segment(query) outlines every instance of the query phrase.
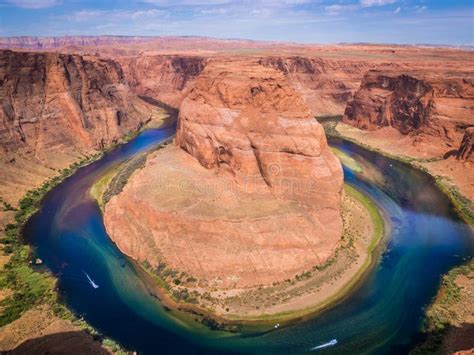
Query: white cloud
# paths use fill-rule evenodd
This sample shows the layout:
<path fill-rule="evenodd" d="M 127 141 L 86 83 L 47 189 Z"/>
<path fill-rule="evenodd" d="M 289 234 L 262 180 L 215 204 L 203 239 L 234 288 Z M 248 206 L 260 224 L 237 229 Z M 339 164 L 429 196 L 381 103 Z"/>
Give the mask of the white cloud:
<path fill-rule="evenodd" d="M 143 0 L 144 2 L 160 6 L 192 6 L 215 5 L 220 5 L 227 4 L 231 2 L 230 0 L 175 0 L 177 1 L 169 0 Z"/>
<path fill-rule="evenodd" d="M 360 5 L 363 7 L 382 6 L 392 4 L 396 2 L 396 0 L 360 0 Z"/>
<path fill-rule="evenodd" d="M 77 11 L 69 15 L 63 16 L 58 16 L 58 18 L 66 18 L 66 19 L 78 22 L 84 22 L 97 19 L 105 18 L 110 20 L 115 19 L 134 19 L 149 18 L 164 17 L 168 16 L 168 12 L 166 11 L 155 9 L 148 10 L 141 11 L 109 10 L 85 10 Z"/>
<path fill-rule="evenodd" d="M 394 14 L 399 14 L 401 10 L 401 7 L 397 7 L 394 11 Z"/>
<path fill-rule="evenodd" d="M 226 5 L 224 4 L 233 5 L 255 5 L 257 4 L 262 5 L 283 7 L 287 6 L 291 6 L 310 3 L 315 1 L 309 0 L 244 0 L 239 2 L 230 0 L 141 0 L 144 2 L 152 4 L 159 6 L 167 7 L 178 6 L 205 6 Z"/>
<path fill-rule="evenodd" d="M 35 9 L 46 8 L 56 6 L 61 4 L 61 0 L 6 0 L 6 2 L 12 5 L 23 8 L 30 9 Z"/>
<path fill-rule="evenodd" d="M 325 11 L 330 15 L 337 15 L 343 12 L 350 11 L 358 9 L 358 6 L 356 5 L 346 5 L 332 4 L 334 5 L 327 6 L 325 7 Z"/>
<path fill-rule="evenodd" d="M 427 6 L 415 6 L 415 12 L 422 12 L 426 10 L 427 10 Z"/>

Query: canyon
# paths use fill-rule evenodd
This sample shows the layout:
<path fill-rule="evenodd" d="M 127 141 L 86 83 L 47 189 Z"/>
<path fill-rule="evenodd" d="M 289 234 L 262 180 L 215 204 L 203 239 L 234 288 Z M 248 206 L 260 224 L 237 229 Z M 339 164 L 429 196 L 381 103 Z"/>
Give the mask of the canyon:
<path fill-rule="evenodd" d="M 58 171 L 83 158 L 117 142 L 125 135 L 135 131 L 159 114 L 158 109 L 142 100 L 128 88 L 121 66 L 114 61 L 68 54 L 17 52 L 6 50 L 0 52 L 0 98 L 1 102 L 0 117 L 0 143 L 2 165 L 1 178 L 3 182 L 0 192 L 3 200 L 14 204 L 29 189 L 40 183 L 45 178 L 54 176 Z"/>
<path fill-rule="evenodd" d="M 431 138 L 437 142 L 438 150 L 444 150 L 458 148 L 466 129 L 472 125 L 472 109 L 474 105 L 474 71 L 441 71 L 433 69 L 429 71 L 408 71 L 401 74 L 396 71 L 382 71 L 372 70 L 365 74 L 359 89 L 352 100 L 348 102 L 342 121 L 362 129 L 372 131 L 385 127 L 393 127 L 404 135 L 416 136 L 419 141 Z"/>
<path fill-rule="evenodd" d="M 271 285 L 278 285 L 327 263 L 344 243 L 343 234 L 350 229 L 341 216 L 349 205 L 355 211 L 350 220 L 365 221 L 357 227 L 367 244 L 373 236 L 370 217 L 362 205 L 344 191 L 341 165 L 328 146 L 323 128 L 313 117 L 343 116 L 337 128 L 339 134 L 389 154 L 414 159 L 432 174 L 446 178 L 471 202 L 474 198 L 473 182 L 474 72 L 472 65 L 472 52 L 458 49 L 359 45 L 321 46 L 204 38 L 107 36 L 100 37 L 32 38 L 0 38 L 0 79 L 0 141 L 2 167 L 0 196 L 5 204 L 16 206 L 26 191 L 42 183 L 70 165 L 122 141 L 123 136 L 133 134 L 151 122 L 161 122 L 166 116 L 160 106 L 179 109 L 178 126 L 174 144 L 149 154 L 144 166 L 132 174 L 121 191 L 104 206 L 104 222 L 110 236 L 123 252 L 153 270 L 173 272 L 190 289 L 209 292 L 214 299 L 235 297 Z M 229 308 L 256 316 L 260 311 L 239 306 L 210 303 L 221 315 Z M 365 244 L 358 249 L 360 255 L 350 271 L 355 274 L 364 262 Z M 265 305 L 272 312 L 295 310 L 295 302 L 282 308 Z M 3 226 L 12 218 L 12 211 L 2 211 L 0 215 Z M 305 295 L 297 300 L 306 308 L 316 301 Z M 319 300 L 328 296 L 318 292 Z"/>

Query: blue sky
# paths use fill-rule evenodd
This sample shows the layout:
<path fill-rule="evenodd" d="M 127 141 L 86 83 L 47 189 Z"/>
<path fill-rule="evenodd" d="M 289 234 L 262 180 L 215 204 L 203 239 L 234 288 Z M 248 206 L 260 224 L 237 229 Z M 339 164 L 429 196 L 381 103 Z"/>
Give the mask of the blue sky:
<path fill-rule="evenodd" d="M 34 35 L 39 36 L 82 35 L 196 35 L 223 38 L 246 38 L 260 40 L 292 41 L 310 43 L 366 42 L 388 43 L 421 43 L 467 45 L 474 45 L 474 0 L 431 1 L 427 0 L 247 0 L 240 1 L 220 0 L 128 0 L 83 1 L 77 0 L 0 0 L 0 36 Z"/>

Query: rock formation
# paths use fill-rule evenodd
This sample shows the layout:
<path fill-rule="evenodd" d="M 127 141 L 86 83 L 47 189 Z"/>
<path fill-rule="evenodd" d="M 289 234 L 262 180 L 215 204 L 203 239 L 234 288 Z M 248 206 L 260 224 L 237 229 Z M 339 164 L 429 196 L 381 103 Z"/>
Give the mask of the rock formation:
<path fill-rule="evenodd" d="M 144 55 L 140 55 L 132 57 L 118 58 L 124 70 L 125 76 L 132 90 L 139 95 L 151 97 L 159 100 L 173 107 L 179 107 L 181 102 L 188 92 L 197 76 L 202 72 L 207 60 L 199 56 L 184 56 L 152 55 L 148 56 Z"/>
<path fill-rule="evenodd" d="M 0 51 L 0 100 L 1 104 L 0 115 L 0 146 L 4 152 L 15 152 L 23 148 L 39 152 L 50 149 L 60 149 L 65 146 L 81 148 L 99 148 L 111 143 L 130 131 L 136 129 L 151 116 L 150 108 L 129 91 L 120 66 L 114 61 L 79 56 L 48 53 L 37 53 Z"/>
<path fill-rule="evenodd" d="M 329 151 L 322 126 L 313 119 L 310 111 L 301 98 L 288 84 L 282 74 L 272 69 L 267 69 L 250 62 L 231 63 L 218 61 L 213 63 L 202 73 L 192 91 L 181 104 L 178 129 L 176 139 L 178 145 L 197 159 L 203 167 L 216 169 L 218 173 L 227 173 L 242 184 L 250 177 L 260 179 L 276 193 L 280 193 L 288 197 L 296 194 L 298 199 L 326 196 L 337 199 L 341 186 L 333 181 L 340 180 L 340 165 L 334 155 Z M 297 191 L 286 190 L 283 184 L 304 182 L 312 179 L 318 183 L 313 195 L 307 192 L 299 196 Z"/>
<path fill-rule="evenodd" d="M 260 59 L 260 64 L 273 68 L 284 73 L 288 81 L 297 92 L 299 92 L 306 103 L 312 111 L 313 115 L 318 116 L 343 114 L 346 104 L 358 87 L 365 72 L 376 65 L 360 61 L 338 60 L 327 60 L 320 58 L 304 57 L 300 56 L 284 57 L 271 56 Z"/>
<path fill-rule="evenodd" d="M 473 160 L 474 158 L 474 153 L 473 155 L 474 147 L 474 127 L 468 127 L 465 132 L 462 140 L 461 144 L 457 153 L 457 159 L 462 160 Z"/>
<path fill-rule="evenodd" d="M 460 139 L 463 131 L 473 114 L 474 98 L 473 72 L 426 70 L 409 71 L 405 74 L 401 74 L 397 71 L 382 71 L 370 70 L 364 77 L 359 89 L 348 104 L 343 118 L 344 122 L 366 130 L 376 130 L 382 127 L 394 127 L 403 134 L 426 135 L 438 138 L 441 144 L 451 147 L 455 146 Z"/>
<path fill-rule="evenodd" d="M 58 170 L 65 168 L 117 140 L 126 134 L 139 128 L 143 123 L 159 115 L 157 108 L 146 103 L 130 91 L 119 64 L 112 60 L 102 60 L 95 57 L 49 53 L 15 52 L 6 50 L 0 52 L 0 139 L 1 161 L 0 178 L 2 182 L 0 189 L 0 196 L 13 205 L 28 190 L 57 174 Z"/>
<path fill-rule="evenodd" d="M 152 154 L 144 168 L 133 175 L 121 193 L 113 197 L 105 207 L 104 220 L 109 234 L 123 252 L 139 260 L 146 260 L 155 268 L 160 265 L 198 278 L 203 286 L 222 289 L 256 286 L 289 279 L 326 261 L 334 253 L 341 236 L 340 197 L 343 176 L 340 163 L 328 148 L 323 129 L 312 117 L 309 109 L 280 72 L 247 61 L 217 62 L 208 63 L 180 107 L 179 125 L 176 139 L 178 147 L 168 148 Z"/>

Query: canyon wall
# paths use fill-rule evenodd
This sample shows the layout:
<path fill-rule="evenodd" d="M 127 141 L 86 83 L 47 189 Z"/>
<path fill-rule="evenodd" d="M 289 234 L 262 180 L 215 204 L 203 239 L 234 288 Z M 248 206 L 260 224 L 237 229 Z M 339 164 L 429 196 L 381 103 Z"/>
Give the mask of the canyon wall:
<path fill-rule="evenodd" d="M 197 76 L 201 73 L 205 66 L 207 61 L 204 57 L 180 55 L 173 56 L 163 55 L 139 55 L 132 57 L 120 57 L 116 59 L 121 63 L 128 83 L 133 91 L 139 95 L 150 97 L 158 100 L 177 108 L 190 89 Z"/>
<path fill-rule="evenodd" d="M 136 130 L 153 115 L 153 107 L 140 100 L 135 94 L 131 93 L 119 64 L 111 60 L 103 60 L 93 57 L 47 53 L 15 52 L 7 50 L 0 52 L 0 148 L 2 152 L 2 185 L 1 196 L 5 199 L 12 201 L 44 178 L 55 174 L 55 170 L 63 168 L 87 154 L 115 142 L 126 133 Z"/>
<path fill-rule="evenodd" d="M 273 68 L 285 74 L 287 79 L 294 89 L 300 93 L 306 103 L 310 108 L 314 116 L 335 115 L 342 115 L 347 103 L 352 97 L 354 93 L 358 88 L 365 72 L 380 65 L 369 62 L 346 60 L 331 60 L 314 57 L 307 57 L 297 56 L 287 57 L 271 56 L 260 59 L 259 63 L 267 67 Z"/>
<path fill-rule="evenodd" d="M 344 114 L 343 121 L 362 129 L 371 131 L 386 127 L 393 127 L 405 135 L 423 135 L 435 137 L 440 140 L 439 144 L 449 147 L 458 147 L 466 128 L 473 125 L 472 118 L 474 114 L 474 72 L 448 71 L 441 71 L 436 69 L 426 70 L 408 71 L 402 75 L 399 71 L 382 71 L 372 70 L 366 73 L 359 88 L 354 97 L 348 104 Z"/>
<path fill-rule="evenodd" d="M 0 53 L 0 98 L 1 102 L 0 119 L 1 128 L 0 135 L 0 147 L 7 152 L 25 147 L 38 151 L 67 145 L 84 148 L 99 147 L 112 143 L 124 134 L 139 127 L 151 114 L 145 110 L 146 105 L 141 103 L 129 90 L 120 66 L 115 61 L 77 56 L 39 53 L 23 53 L 4 51 Z"/>

